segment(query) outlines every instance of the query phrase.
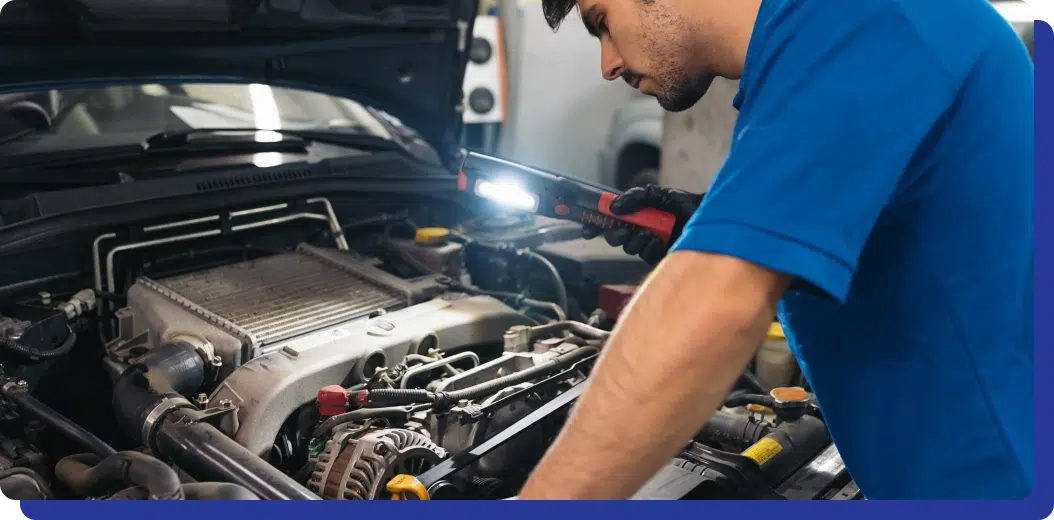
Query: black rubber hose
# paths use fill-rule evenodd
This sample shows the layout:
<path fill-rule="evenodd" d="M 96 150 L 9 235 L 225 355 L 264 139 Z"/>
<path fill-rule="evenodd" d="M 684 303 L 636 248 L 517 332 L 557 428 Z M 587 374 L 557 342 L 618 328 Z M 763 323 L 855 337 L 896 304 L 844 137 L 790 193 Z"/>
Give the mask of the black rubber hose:
<path fill-rule="evenodd" d="M 528 249 L 518 250 L 518 254 L 533 260 L 543 266 L 549 271 L 556 293 L 556 304 L 563 310 L 565 315 L 569 315 L 570 311 L 568 303 L 568 297 L 566 287 L 561 275 L 554 265 L 547 259 L 543 256 Z"/>
<path fill-rule="evenodd" d="M 233 440 L 210 424 L 194 421 L 177 410 L 166 417 L 157 428 L 156 443 L 158 452 L 200 481 L 217 481 L 234 483 L 244 487 L 261 499 L 270 500 L 319 500 L 319 497 L 261 458 Z"/>
<path fill-rule="evenodd" d="M 0 470 L 0 482 L 10 477 L 17 476 L 23 476 L 32 480 L 37 487 L 41 495 L 46 499 L 55 499 L 55 495 L 45 480 L 36 472 L 28 468 L 18 467 L 15 467 L 4 470 Z"/>
<path fill-rule="evenodd" d="M 474 399 L 490 394 L 504 388 L 528 381 L 563 368 L 596 353 L 596 348 L 583 347 L 562 355 L 556 358 L 533 367 L 470 387 L 452 392 L 434 392 L 418 389 L 378 389 L 369 391 L 369 403 L 393 405 L 404 405 L 428 403 L 441 407 L 452 405 L 463 399 Z"/>
<path fill-rule="evenodd" d="M 734 408 L 753 404 L 762 406 L 772 409 L 774 406 L 774 400 L 771 396 L 756 394 L 742 393 L 738 392 L 730 395 L 725 399 L 724 406 L 730 408 Z"/>
<path fill-rule="evenodd" d="M 749 415 L 735 414 L 718 410 L 704 425 L 696 435 L 695 440 L 706 442 L 725 442 L 734 444 L 743 448 L 755 443 L 768 434 L 772 427 L 768 424 L 758 420 Z"/>
<path fill-rule="evenodd" d="M 189 483 L 183 485 L 183 490 L 187 500 L 259 500 L 259 497 L 247 489 L 239 485 L 230 483 L 208 482 L 204 483 Z"/>
<path fill-rule="evenodd" d="M 314 494 L 209 424 L 197 422 L 182 410 L 194 407 L 184 396 L 192 395 L 204 383 L 205 361 L 191 344 L 173 341 L 154 349 L 122 374 L 115 385 L 113 405 L 117 419 L 130 436 L 143 437 L 143 443 L 168 460 L 175 463 L 200 481 L 222 481 L 242 485 L 262 499 L 319 499 Z"/>
<path fill-rule="evenodd" d="M 139 439 L 143 434 L 143 426 L 151 420 L 150 416 L 164 400 L 190 407 L 190 402 L 183 397 L 195 393 L 204 382 L 205 372 L 204 360 L 192 345 L 180 342 L 162 344 L 142 357 L 136 364 L 125 370 L 115 383 L 113 405 L 117 421 L 129 435 Z M 144 444 L 150 447 L 150 439 L 143 439 Z"/>
<path fill-rule="evenodd" d="M 32 415 L 44 423 L 53 428 L 69 439 L 101 457 L 107 457 L 116 453 L 115 449 L 93 434 L 35 398 L 29 394 L 28 390 L 14 383 L 7 383 L 2 388 L 3 395 L 18 406 L 22 410 Z"/>
<path fill-rule="evenodd" d="M 184 494 L 178 474 L 162 461 L 138 452 L 122 451 L 101 460 L 93 454 L 81 454 L 68 456 L 59 461 L 55 469 L 56 477 L 76 493 L 84 497 L 96 497 L 110 492 L 117 488 L 132 485 L 146 489 L 150 500 L 183 500 Z"/>
<path fill-rule="evenodd" d="M 313 438 L 321 437 L 340 424 L 367 419 L 397 417 L 404 417 L 414 412 L 414 406 L 393 406 L 395 407 L 375 408 L 364 408 L 351 411 L 333 416 L 322 422 L 313 432 Z"/>
<path fill-rule="evenodd" d="M 755 375 L 748 370 L 746 370 L 741 374 L 739 383 L 748 389 L 747 390 L 755 394 L 768 394 L 771 389 L 767 388 Z"/>
<path fill-rule="evenodd" d="M 565 311 L 557 303 L 527 298 L 524 294 L 508 292 L 487 290 L 456 284 L 450 284 L 452 290 L 480 295 L 489 296 L 499 299 L 513 300 L 513 306 L 520 305 L 540 310 L 548 310 L 554 313 L 559 321 L 566 321 L 567 317 Z"/>
<path fill-rule="evenodd" d="M 67 325 L 68 334 L 66 338 L 60 346 L 54 349 L 48 350 L 39 350 L 20 343 L 16 340 L 8 339 L 0 339 L 0 349 L 5 351 L 22 357 L 34 362 L 44 361 L 54 359 L 66 355 L 72 350 L 76 343 L 77 337 L 76 333 Z"/>

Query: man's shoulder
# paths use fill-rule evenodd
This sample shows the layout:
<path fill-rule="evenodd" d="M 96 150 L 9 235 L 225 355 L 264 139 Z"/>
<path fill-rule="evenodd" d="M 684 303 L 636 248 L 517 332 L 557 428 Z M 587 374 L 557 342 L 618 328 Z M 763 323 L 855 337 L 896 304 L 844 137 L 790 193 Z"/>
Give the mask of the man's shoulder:
<path fill-rule="evenodd" d="M 920 53 L 915 56 L 903 56 L 904 59 L 935 59 L 943 72 L 957 80 L 963 80 L 979 57 L 993 42 L 1016 36 L 1010 26 L 986 0 L 856 0 L 849 2 L 842 0 L 764 0 L 755 28 L 759 54 L 794 58 L 785 54 L 787 43 L 794 40 L 814 43 L 813 49 L 823 53 L 824 47 L 851 46 L 864 38 L 873 41 L 870 52 L 880 53 L 893 48 L 883 44 L 883 38 L 910 38 Z"/>

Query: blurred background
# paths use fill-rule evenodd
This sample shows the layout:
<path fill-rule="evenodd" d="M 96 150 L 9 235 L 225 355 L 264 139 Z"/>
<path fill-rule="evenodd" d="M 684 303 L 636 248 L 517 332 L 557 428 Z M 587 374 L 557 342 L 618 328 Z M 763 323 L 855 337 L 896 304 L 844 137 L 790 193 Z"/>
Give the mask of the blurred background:
<path fill-rule="evenodd" d="M 600 45 L 587 33 L 575 14 L 554 34 L 542 16 L 540 0 L 484 0 L 474 34 L 473 57 L 466 75 L 466 145 L 471 149 L 493 153 L 533 165 L 581 177 L 621 189 L 638 184 L 655 183 L 700 192 L 706 190 L 726 156 L 736 115 L 731 103 L 739 82 L 718 80 L 700 103 L 681 114 L 665 113 L 653 98 L 643 96 L 622 82 L 606 82 L 600 75 Z M 1019 34 L 1031 55 L 1033 51 L 1034 17 L 1030 6 L 1022 1 L 994 0 L 993 4 Z"/>

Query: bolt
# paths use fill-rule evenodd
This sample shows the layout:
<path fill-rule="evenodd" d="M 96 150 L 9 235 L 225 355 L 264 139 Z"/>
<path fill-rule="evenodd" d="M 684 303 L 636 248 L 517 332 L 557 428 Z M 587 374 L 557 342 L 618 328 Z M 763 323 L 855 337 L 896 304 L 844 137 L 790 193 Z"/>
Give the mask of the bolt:
<path fill-rule="evenodd" d="M 44 291 L 37 293 L 40 298 L 43 305 L 49 305 L 51 302 L 51 294 L 48 292 Z"/>
<path fill-rule="evenodd" d="M 382 444 L 377 444 L 374 449 L 375 453 L 379 455 L 384 456 L 388 453 L 388 449 L 386 445 Z"/>
<path fill-rule="evenodd" d="M 27 382 L 23 380 L 20 380 L 15 384 L 21 388 L 25 389 L 28 388 L 28 384 Z"/>
<path fill-rule="evenodd" d="M 204 393 L 199 393 L 196 399 L 199 406 L 203 408 L 207 405 L 208 401 L 208 396 Z"/>
<path fill-rule="evenodd" d="M 219 401 L 219 405 L 221 409 L 230 409 L 234 406 L 233 405 L 232 401 L 228 399 L 223 399 Z"/>
<path fill-rule="evenodd" d="M 468 407 L 470 403 L 469 400 L 465 399 L 460 399 L 457 404 L 459 408 L 464 408 Z"/>

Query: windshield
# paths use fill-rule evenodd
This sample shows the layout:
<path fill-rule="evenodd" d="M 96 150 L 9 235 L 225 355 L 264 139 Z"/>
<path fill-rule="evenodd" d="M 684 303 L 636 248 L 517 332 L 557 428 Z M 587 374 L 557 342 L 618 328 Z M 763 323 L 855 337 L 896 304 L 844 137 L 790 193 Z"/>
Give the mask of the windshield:
<path fill-rule="evenodd" d="M 146 137 L 164 131 L 221 128 L 258 128 L 266 130 L 329 130 L 368 134 L 414 146 L 420 146 L 419 138 L 388 115 L 350 100 L 313 92 L 258 84 L 151 84 L 84 89 L 55 90 L 28 94 L 0 95 L 0 106 L 26 105 L 40 106 L 50 119 L 50 124 L 35 124 L 36 132 L 19 144 L 30 147 L 24 152 L 71 150 L 105 145 L 138 143 Z M 281 136 L 272 132 L 261 132 L 258 140 L 279 140 Z"/>

